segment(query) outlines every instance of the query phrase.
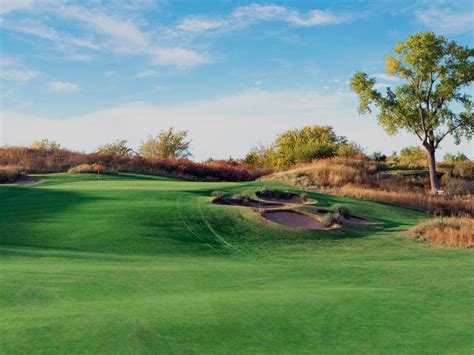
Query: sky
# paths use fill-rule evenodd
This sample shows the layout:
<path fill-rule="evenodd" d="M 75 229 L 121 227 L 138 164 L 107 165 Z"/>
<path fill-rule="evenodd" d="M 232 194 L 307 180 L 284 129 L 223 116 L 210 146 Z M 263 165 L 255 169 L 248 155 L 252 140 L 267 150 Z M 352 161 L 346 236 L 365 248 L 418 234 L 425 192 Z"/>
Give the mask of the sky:
<path fill-rule="evenodd" d="M 45 138 L 57 141 L 66 148 L 90 152 L 117 139 L 126 139 L 135 150 L 146 137 L 169 127 L 188 131 L 194 159 L 242 157 L 254 146 L 269 143 L 282 131 L 307 125 L 332 125 L 338 134 L 358 143 L 369 153 L 379 151 L 389 154 L 409 145 L 419 145 L 417 138 L 405 133 L 389 136 L 378 126 L 374 114 L 359 116 L 357 98 L 348 88 L 350 77 L 357 71 L 363 71 L 377 78 L 377 88 L 395 87 L 401 81 L 384 73 L 384 60 L 396 43 L 417 32 L 432 31 L 472 48 L 474 40 L 474 3 L 470 1 L 411 1 L 407 0 L 367 1 L 206 1 L 115 0 L 68 1 L 0 0 L 0 145 L 29 145 L 32 141 Z M 451 139 L 445 139 L 438 154 L 460 151 L 474 159 L 473 142 L 463 142 L 457 147 Z M 472 94 L 472 86 L 466 90 Z"/>

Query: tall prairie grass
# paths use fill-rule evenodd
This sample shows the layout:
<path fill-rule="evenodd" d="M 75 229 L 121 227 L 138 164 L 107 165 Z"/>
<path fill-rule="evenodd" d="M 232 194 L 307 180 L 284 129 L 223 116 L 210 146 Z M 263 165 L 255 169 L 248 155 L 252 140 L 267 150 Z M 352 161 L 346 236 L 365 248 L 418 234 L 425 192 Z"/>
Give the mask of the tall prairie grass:
<path fill-rule="evenodd" d="M 301 165 L 293 169 L 276 173 L 264 178 L 283 181 L 301 187 L 313 190 L 328 192 L 334 194 L 386 203 L 431 212 L 437 215 L 474 215 L 474 203 L 470 196 L 433 196 L 422 187 L 429 185 L 426 177 L 406 177 L 377 172 L 377 163 L 369 161 L 335 158 L 317 161 L 307 164 Z"/>
<path fill-rule="evenodd" d="M 21 147 L 0 147 L 0 167 L 14 166 L 21 171 L 28 173 L 40 173 L 65 172 L 72 168 L 85 164 L 92 165 L 98 164 L 103 166 L 106 171 L 128 172 L 175 177 L 191 180 L 220 181 L 251 181 L 269 172 L 269 169 L 257 169 L 245 166 L 233 161 L 213 161 L 205 163 L 198 163 L 185 159 L 149 159 L 138 156 L 128 157 L 97 153 L 90 154 L 70 151 L 65 149 L 37 149 Z"/>
<path fill-rule="evenodd" d="M 471 218 L 448 217 L 444 218 L 437 218 L 422 223 L 408 231 L 406 235 L 422 240 L 449 247 L 474 248 L 474 219 Z"/>

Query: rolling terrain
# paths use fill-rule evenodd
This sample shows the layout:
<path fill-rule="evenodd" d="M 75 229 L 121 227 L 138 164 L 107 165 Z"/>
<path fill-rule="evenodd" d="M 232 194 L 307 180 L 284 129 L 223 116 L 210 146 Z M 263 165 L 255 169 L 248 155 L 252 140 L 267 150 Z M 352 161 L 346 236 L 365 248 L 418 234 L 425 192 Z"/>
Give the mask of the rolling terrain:
<path fill-rule="evenodd" d="M 124 353 L 335 353 L 394 353 L 470 353 L 474 351 L 473 330 L 474 259 L 472 251 L 445 248 L 415 241 L 403 236 L 403 232 L 428 216 L 422 213 L 378 203 L 312 193 L 307 193 L 322 208 L 341 202 L 354 213 L 383 224 L 372 226 L 344 225 L 340 228 L 326 231 L 291 229 L 266 221 L 253 208 L 211 204 L 211 193 L 216 190 L 235 193 L 255 190 L 264 186 L 291 188 L 277 182 L 225 183 L 192 182 L 149 176 L 121 174 L 104 176 L 98 181 L 94 174 L 51 174 L 35 177 L 45 181 L 32 185 L 4 185 L 0 189 L 0 353 L 62 353 L 79 352 Z"/>

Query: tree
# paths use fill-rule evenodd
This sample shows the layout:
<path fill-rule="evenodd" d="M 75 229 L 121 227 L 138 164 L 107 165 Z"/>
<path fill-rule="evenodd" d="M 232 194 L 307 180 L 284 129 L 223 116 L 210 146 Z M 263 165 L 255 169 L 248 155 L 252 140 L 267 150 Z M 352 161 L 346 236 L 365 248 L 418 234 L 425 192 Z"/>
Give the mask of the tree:
<path fill-rule="evenodd" d="M 416 146 L 404 147 L 406 148 L 401 149 L 400 154 L 399 163 L 402 167 L 413 168 L 417 168 L 426 167 L 427 157 L 425 152 L 422 147 Z"/>
<path fill-rule="evenodd" d="M 313 126 L 307 126 L 300 129 L 294 129 L 288 130 L 278 135 L 274 143 L 269 146 L 259 146 L 251 150 L 244 160 L 247 164 L 258 167 L 269 167 L 286 168 L 303 162 L 307 162 L 316 159 L 322 159 L 336 156 L 353 157 L 362 153 L 362 149 L 355 143 L 348 142 L 346 138 L 341 136 L 337 136 L 332 127 L 315 125 Z"/>
<path fill-rule="evenodd" d="M 470 159 L 467 156 L 461 152 L 458 151 L 456 154 L 446 153 L 443 158 L 443 161 L 448 162 L 466 161 Z"/>
<path fill-rule="evenodd" d="M 107 154 L 124 157 L 125 156 L 131 156 L 133 153 L 133 149 L 127 147 L 127 140 L 118 140 L 112 143 L 106 144 L 103 146 L 99 147 L 98 152 L 101 153 Z"/>
<path fill-rule="evenodd" d="M 188 132 L 186 131 L 175 131 L 173 127 L 172 127 L 167 130 L 161 130 L 159 134 L 154 137 L 150 135 L 144 143 L 143 141 L 138 153 L 147 158 L 160 158 L 164 159 L 173 158 L 186 158 L 190 156 L 189 148 L 191 142 L 186 140 Z"/>
<path fill-rule="evenodd" d="M 44 149 L 49 150 L 58 149 L 61 147 L 60 144 L 55 141 L 47 139 L 43 139 L 41 140 L 32 142 L 31 146 L 30 147 L 34 149 Z"/>
<path fill-rule="evenodd" d="M 350 87 L 359 97 L 359 114 L 370 113 L 372 105 L 379 109 L 377 118 L 382 127 L 390 134 L 395 134 L 401 130 L 405 130 L 417 136 L 426 150 L 430 175 L 431 191 L 436 192 L 439 188 L 439 181 L 436 171 L 435 151 L 446 136 L 453 136 L 457 145 L 464 138 L 468 140 L 472 138 L 474 123 L 471 109 L 472 105 L 471 97 L 461 90 L 472 83 L 474 76 L 473 49 L 461 46 L 454 41 L 448 42 L 444 37 L 428 32 L 409 36 L 405 42 L 398 43 L 393 50 L 394 54 L 387 57 L 385 69 L 387 74 L 398 77 L 403 82 L 393 90 L 387 87 L 385 95 L 375 89 L 375 79 L 362 72 L 355 73 L 350 82 Z M 464 109 L 454 112 L 453 103 L 460 104 Z"/>

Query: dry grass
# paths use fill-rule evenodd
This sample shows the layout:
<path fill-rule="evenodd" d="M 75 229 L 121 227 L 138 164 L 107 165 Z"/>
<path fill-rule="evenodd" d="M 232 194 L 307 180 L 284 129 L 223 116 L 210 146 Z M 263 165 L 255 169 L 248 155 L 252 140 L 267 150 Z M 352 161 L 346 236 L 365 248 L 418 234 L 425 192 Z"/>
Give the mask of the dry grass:
<path fill-rule="evenodd" d="M 0 169 L 0 183 L 12 183 L 21 178 L 25 176 L 25 175 L 22 171 L 18 166 L 1 166 Z"/>
<path fill-rule="evenodd" d="M 389 191 L 353 185 L 346 185 L 336 189 L 330 190 L 339 195 L 369 200 L 391 204 L 409 208 L 422 210 L 431 212 L 437 215 L 474 215 L 474 203 L 472 199 L 464 199 L 457 196 L 449 197 L 437 196 L 424 193 L 409 191 Z"/>
<path fill-rule="evenodd" d="M 138 156 L 127 157 L 98 153 L 89 154 L 70 151 L 65 149 L 37 149 L 21 147 L 0 147 L 0 166 L 6 167 L 13 166 L 27 173 L 41 173 L 64 172 L 74 167 L 86 164 L 90 166 L 101 165 L 107 171 L 129 172 L 182 178 L 187 180 L 212 181 L 251 181 L 269 172 L 269 169 L 257 169 L 244 166 L 234 161 L 213 161 L 205 163 L 198 163 L 185 159 L 148 159 Z"/>
<path fill-rule="evenodd" d="M 317 191 L 329 192 L 333 194 L 386 203 L 431 212 L 437 215 L 455 215 L 459 216 L 474 215 L 474 201 L 468 196 L 464 198 L 457 196 L 434 196 L 420 188 L 416 188 L 416 184 L 407 180 L 402 180 L 398 177 L 393 177 L 385 173 L 382 178 L 380 174 L 376 174 L 377 165 L 373 162 L 337 159 L 328 159 L 302 165 L 294 169 L 273 174 L 264 178 L 282 181 L 300 187 Z"/>
<path fill-rule="evenodd" d="M 422 223 L 408 231 L 406 234 L 414 238 L 449 247 L 474 248 L 474 219 L 467 217 L 463 218 L 455 217 L 449 217 L 430 220 Z"/>

